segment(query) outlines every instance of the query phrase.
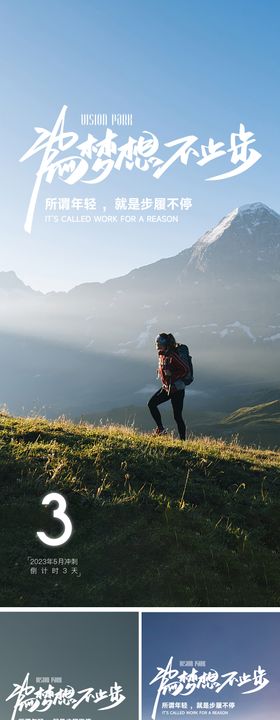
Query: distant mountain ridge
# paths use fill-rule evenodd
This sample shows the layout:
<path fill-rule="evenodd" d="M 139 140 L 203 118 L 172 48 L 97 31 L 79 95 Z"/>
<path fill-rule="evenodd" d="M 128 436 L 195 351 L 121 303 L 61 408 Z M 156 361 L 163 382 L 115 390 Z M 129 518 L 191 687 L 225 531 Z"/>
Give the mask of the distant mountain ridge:
<path fill-rule="evenodd" d="M 14 271 L 0 271 L 0 290 L 8 291 L 36 292 L 32 288 L 24 284 L 23 280 L 20 280 Z"/>
<path fill-rule="evenodd" d="M 102 287 L 135 279 L 134 274 L 143 272 L 152 273 L 155 269 L 164 270 L 164 266 L 170 264 L 170 270 L 177 270 L 177 265 L 183 272 L 187 268 L 203 274 L 213 266 L 217 271 L 217 259 L 222 252 L 224 259 L 224 269 L 232 272 L 231 259 L 239 252 L 242 256 L 242 268 L 244 272 L 244 260 L 247 264 L 245 269 L 251 272 L 256 263 L 265 262 L 267 268 L 271 264 L 270 268 L 273 275 L 280 271 L 280 214 L 261 202 L 256 202 L 235 208 L 219 221 L 216 226 L 202 235 L 193 245 L 175 255 L 132 270 L 125 275 L 101 282 L 88 282 L 79 284 L 68 291 L 58 291 L 64 295 L 89 290 L 96 291 Z M 0 271 L 0 289 L 32 289 L 19 279 L 14 271 Z M 259 270 L 259 264 L 255 266 Z M 50 295 L 53 291 L 45 294 Z"/>

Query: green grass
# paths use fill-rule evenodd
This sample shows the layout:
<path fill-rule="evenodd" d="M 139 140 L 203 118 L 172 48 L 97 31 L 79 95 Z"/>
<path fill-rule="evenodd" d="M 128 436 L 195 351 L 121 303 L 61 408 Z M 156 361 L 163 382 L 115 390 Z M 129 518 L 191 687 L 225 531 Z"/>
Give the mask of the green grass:
<path fill-rule="evenodd" d="M 275 400 L 255 405 L 243 407 L 232 413 L 222 421 L 226 424 L 237 423 L 247 423 L 251 422 L 255 423 L 270 422 L 280 423 L 280 400 Z"/>
<path fill-rule="evenodd" d="M 184 445 L 171 437 L 155 438 L 121 426 L 97 427 L 60 420 L 50 422 L 41 418 L 13 418 L 2 415 L 0 419 L 1 531 L 1 605 L 22 606 L 278 606 L 280 602 L 279 526 L 280 516 L 280 455 L 277 451 L 261 450 L 207 437 L 190 439 Z M 50 491 L 61 492 L 67 500 L 74 531 L 69 543 L 60 549 L 47 548 L 36 539 L 36 530 L 58 534 L 57 521 L 51 520 L 50 508 L 42 508 L 41 499 Z M 30 575 L 29 556 L 36 558 L 78 558 L 81 578 L 70 575 Z"/>
<path fill-rule="evenodd" d="M 230 433 L 238 433 L 242 441 L 252 444 L 260 445 L 272 448 L 275 447 L 279 449 L 280 411 L 280 399 L 254 405 L 242 407 L 235 411 L 221 421 L 220 425 L 221 431 L 227 428 Z"/>

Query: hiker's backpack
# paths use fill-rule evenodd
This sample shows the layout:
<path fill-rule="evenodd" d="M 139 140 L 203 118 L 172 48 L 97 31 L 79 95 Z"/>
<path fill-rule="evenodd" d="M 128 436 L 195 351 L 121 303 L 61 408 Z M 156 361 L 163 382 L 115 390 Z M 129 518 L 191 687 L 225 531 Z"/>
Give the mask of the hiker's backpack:
<path fill-rule="evenodd" d="M 178 343 L 176 347 L 177 353 L 178 351 L 179 356 L 182 360 L 188 367 L 189 369 L 189 374 L 182 378 L 183 381 L 186 386 L 192 383 L 194 379 L 193 373 L 193 369 L 192 358 L 189 353 L 189 350 L 187 345 Z"/>

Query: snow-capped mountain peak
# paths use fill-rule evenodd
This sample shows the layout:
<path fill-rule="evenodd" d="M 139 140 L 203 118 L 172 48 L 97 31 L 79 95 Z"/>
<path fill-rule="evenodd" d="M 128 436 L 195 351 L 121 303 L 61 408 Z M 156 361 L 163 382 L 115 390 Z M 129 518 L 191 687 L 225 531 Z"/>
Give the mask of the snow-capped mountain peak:
<path fill-rule="evenodd" d="M 239 215 L 241 215 L 246 214 L 246 215 L 250 214 L 263 213 L 263 212 L 268 213 L 273 216 L 277 218 L 279 218 L 279 214 L 275 211 L 265 204 L 261 202 L 256 202 L 249 204 L 245 204 L 239 207 L 238 210 Z"/>
<path fill-rule="evenodd" d="M 197 245 L 210 245 L 220 238 L 224 233 L 232 224 L 236 219 L 241 223 L 253 223 L 254 226 L 263 220 L 267 220 L 270 217 L 280 219 L 280 215 L 263 203 L 259 202 L 249 204 L 245 204 L 229 212 L 215 227 L 208 231 L 198 240 Z"/>
<path fill-rule="evenodd" d="M 263 267 L 265 262 L 271 272 L 279 272 L 280 218 L 279 214 L 261 202 L 257 202 L 240 206 L 227 214 L 216 226 L 206 233 L 194 244 L 188 264 L 191 268 L 203 273 L 211 269 L 220 276 L 247 271 L 250 276 L 261 269 L 256 270 L 256 265 L 262 262 Z"/>
<path fill-rule="evenodd" d="M 229 213 L 211 230 L 206 232 L 198 242 L 204 245 L 209 245 L 213 243 L 218 240 L 227 228 L 229 228 L 232 222 L 235 218 L 238 213 L 238 208 L 236 208 Z"/>

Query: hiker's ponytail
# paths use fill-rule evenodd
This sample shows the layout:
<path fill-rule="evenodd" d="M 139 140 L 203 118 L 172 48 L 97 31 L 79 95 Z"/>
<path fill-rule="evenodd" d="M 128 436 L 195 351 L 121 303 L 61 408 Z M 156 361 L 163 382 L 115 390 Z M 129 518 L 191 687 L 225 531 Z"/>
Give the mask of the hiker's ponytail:
<path fill-rule="evenodd" d="M 170 349 L 172 349 L 176 348 L 177 343 L 173 335 L 171 334 L 172 333 L 168 334 L 168 342 Z"/>

